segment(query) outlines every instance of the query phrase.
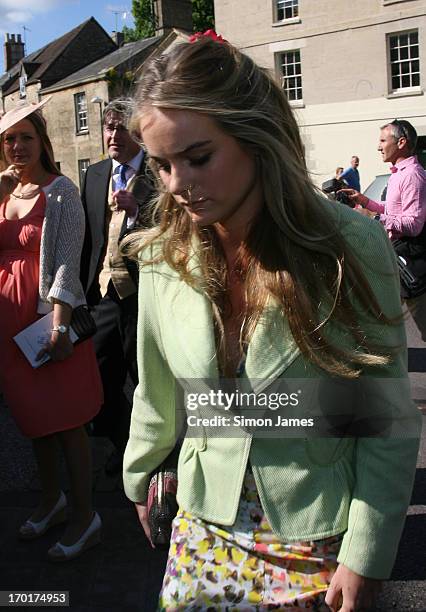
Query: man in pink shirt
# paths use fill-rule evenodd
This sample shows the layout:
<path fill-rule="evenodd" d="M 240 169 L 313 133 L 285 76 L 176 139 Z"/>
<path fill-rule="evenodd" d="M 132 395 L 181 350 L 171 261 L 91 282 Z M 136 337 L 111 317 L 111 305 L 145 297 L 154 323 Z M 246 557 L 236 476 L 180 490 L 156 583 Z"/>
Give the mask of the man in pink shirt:
<path fill-rule="evenodd" d="M 417 140 L 417 134 L 415 129 L 408 121 L 396 119 L 381 128 L 378 150 L 382 155 L 383 162 L 391 162 L 391 175 L 388 182 L 385 202 L 376 202 L 352 189 L 343 189 L 352 200 L 363 208 L 377 213 L 376 217 L 384 226 L 390 239 L 409 237 L 417 244 L 423 245 L 426 253 L 426 193 L 426 172 L 420 164 L 414 154 Z M 424 341 L 426 341 L 426 293 L 419 297 L 405 300 L 421 334 Z"/>

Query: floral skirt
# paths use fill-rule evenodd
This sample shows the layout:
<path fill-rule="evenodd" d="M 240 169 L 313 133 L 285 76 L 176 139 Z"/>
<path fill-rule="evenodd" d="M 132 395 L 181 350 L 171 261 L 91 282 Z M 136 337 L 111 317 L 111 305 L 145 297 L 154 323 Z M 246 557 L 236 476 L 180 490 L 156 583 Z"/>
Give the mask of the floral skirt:
<path fill-rule="evenodd" d="M 272 531 L 263 512 L 252 473 L 248 471 L 245 478 L 236 523 L 231 527 L 211 524 L 180 510 L 174 521 L 168 561 L 159 603 L 159 610 L 168 612 L 183 611 L 221 611 L 308 610 L 321 612 L 330 610 L 324 601 L 327 588 L 337 567 L 337 558 L 343 534 L 316 541 L 284 543 Z"/>

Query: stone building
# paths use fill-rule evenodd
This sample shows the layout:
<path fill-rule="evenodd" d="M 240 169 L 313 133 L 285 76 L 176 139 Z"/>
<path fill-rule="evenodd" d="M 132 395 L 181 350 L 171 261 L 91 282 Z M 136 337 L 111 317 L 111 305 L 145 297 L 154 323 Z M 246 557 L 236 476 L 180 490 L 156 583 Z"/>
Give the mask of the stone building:
<path fill-rule="evenodd" d="M 100 160 L 105 154 L 102 135 L 101 117 L 104 106 L 114 97 L 131 95 L 143 62 L 153 53 L 157 53 L 171 45 L 183 32 L 173 28 L 173 24 L 189 32 L 192 28 L 191 0 L 157 0 L 155 4 L 156 35 L 151 38 L 125 44 L 121 33 L 108 34 L 93 17 L 41 49 L 24 57 L 24 47 L 20 35 L 6 34 L 4 46 L 5 67 L 6 71 L 0 78 L 1 110 L 6 111 L 22 99 L 35 103 L 50 95 L 51 99 L 43 108 L 56 159 L 62 171 L 80 187 L 88 165 Z"/>
<path fill-rule="evenodd" d="M 105 153 L 103 143 L 101 119 L 103 107 L 113 97 L 128 96 L 133 86 L 135 70 L 161 41 L 161 36 L 147 39 L 126 44 L 106 56 L 71 74 L 49 87 L 43 89 L 41 97 L 53 96 L 44 108 L 43 113 L 47 121 L 54 148 L 56 160 L 60 163 L 61 171 L 72 179 L 79 187 L 89 164 L 100 160 Z"/>
<path fill-rule="evenodd" d="M 393 118 L 405 118 L 412 122 L 419 134 L 419 153 L 425 165 L 426 159 L 426 107 L 424 93 L 426 78 L 426 0 L 359 0 L 355 3 L 338 0 L 215 0 L 216 31 L 250 55 L 259 63 L 273 71 L 282 84 L 295 111 L 305 142 L 308 166 L 316 184 L 332 176 L 337 166 L 348 166 L 352 155 L 360 156 L 361 187 L 365 188 L 378 175 L 388 172 L 377 151 L 379 127 Z"/>
<path fill-rule="evenodd" d="M 116 50 L 118 46 L 93 17 L 66 34 L 25 57 L 23 56 L 24 46 L 20 39 L 20 35 L 6 34 L 4 46 L 5 72 L 0 78 L 0 87 L 3 110 L 7 111 L 12 106 L 20 99 L 25 98 L 30 101 L 37 101 L 41 91 L 87 65 Z"/>
<path fill-rule="evenodd" d="M 94 18 L 90 18 L 66 34 L 25 57 L 23 56 L 24 48 L 19 36 L 6 34 L 4 46 L 5 67 L 6 71 L 0 78 L 0 87 L 2 110 L 7 111 L 21 100 L 37 102 L 43 99 L 45 90 L 50 88 L 86 66 L 96 62 L 100 58 L 113 54 L 118 50 L 118 45 L 98 23 Z M 44 114 L 48 122 L 48 130 L 53 146 L 56 160 L 65 164 L 60 163 L 61 170 L 68 175 L 78 184 L 78 166 L 68 163 L 70 154 L 75 146 L 76 136 L 75 123 L 64 110 L 64 100 L 59 96 L 53 96 L 45 107 Z M 81 117 L 84 105 L 81 100 L 71 97 L 75 105 L 76 112 Z"/>

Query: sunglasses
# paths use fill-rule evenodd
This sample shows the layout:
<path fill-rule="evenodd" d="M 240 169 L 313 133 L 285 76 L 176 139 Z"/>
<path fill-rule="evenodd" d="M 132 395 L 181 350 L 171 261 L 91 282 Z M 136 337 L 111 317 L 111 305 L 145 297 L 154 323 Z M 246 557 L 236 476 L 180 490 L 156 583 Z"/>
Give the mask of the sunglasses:
<path fill-rule="evenodd" d="M 399 138 L 403 137 L 407 140 L 409 140 L 409 137 L 408 132 L 403 122 L 397 119 L 395 119 L 389 124 L 391 125 L 395 125 L 398 129 L 400 134 Z"/>

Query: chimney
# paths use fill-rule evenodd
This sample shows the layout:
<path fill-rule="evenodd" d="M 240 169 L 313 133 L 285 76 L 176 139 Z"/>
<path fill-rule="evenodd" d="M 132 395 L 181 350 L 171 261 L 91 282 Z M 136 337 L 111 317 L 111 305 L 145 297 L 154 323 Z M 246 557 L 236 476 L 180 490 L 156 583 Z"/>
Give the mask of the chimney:
<path fill-rule="evenodd" d="M 6 73 L 21 60 L 24 58 L 25 54 L 24 44 L 21 39 L 21 34 L 11 34 L 5 33 L 4 52 L 4 69 Z"/>
<path fill-rule="evenodd" d="M 154 5 L 154 9 L 156 24 L 156 35 L 162 35 L 170 31 L 174 28 L 181 29 L 185 31 L 192 32 L 192 4 L 191 0 L 155 0 Z"/>
<path fill-rule="evenodd" d="M 111 36 L 112 39 L 118 47 L 122 47 L 124 44 L 124 35 L 122 32 L 112 31 Z"/>

